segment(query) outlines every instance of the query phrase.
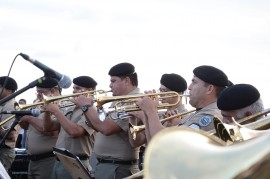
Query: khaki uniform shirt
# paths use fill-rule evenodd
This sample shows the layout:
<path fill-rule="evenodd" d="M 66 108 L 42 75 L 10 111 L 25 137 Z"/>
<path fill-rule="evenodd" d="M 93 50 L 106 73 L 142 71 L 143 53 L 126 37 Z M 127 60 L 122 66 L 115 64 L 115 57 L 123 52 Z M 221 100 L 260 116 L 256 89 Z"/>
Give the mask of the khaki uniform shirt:
<path fill-rule="evenodd" d="M 58 139 L 56 143 L 56 147 L 59 148 L 64 148 L 68 150 L 72 153 L 76 155 L 85 155 L 90 156 L 91 153 L 94 145 L 95 135 L 96 134 L 95 130 L 91 128 L 86 124 L 86 120 L 85 116 L 80 108 L 76 107 L 71 107 L 67 113 L 66 114 L 67 118 L 71 120 L 73 122 L 85 129 L 85 131 L 88 133 L 78 138 L 74 138 L 71 136 L 61 127 Z"/>
<path fill-rule="evenodd" d="M 123 160 L 137 160 L 139 157 L 139 147 L 135 148 L 132 147 L 129 141 L 129 134 L 128 136 L 129 128 L 129 119 L 125 119 L 121 120 L 118 116 L 117 112 L 112 112 L 114 113 L 109 114 L 109 116 L 115 123 L 117 125 L 122 129 L 122 131 L 118 133 L 112 135 L 106 136 L 99 132 L 97 133 L 94 147 L 94 151 L 98 158 L 110 159 Z M 138 88 L 135 89 L 128 94 L 139 94 L 140 92 Z M 107 117 L 105 120 L 109 119 Z"/>
<path fill-rule="evenodd" d="M 26 150 L 29 155 L 35 155 L 49 152 L 53 151 L 53 147 L 55 146 L 57 139 L 58 135 L 58 131 L 50 132 L 40 132 L 31 125 L 30 124 L 27 131 L 26 144 Z M 36 119 L 37 120 L 43 120 L 44 114 L 45 113 L 41 113 Z"/>
<path fill-rule="evenodd" d="M 0 105 L 0 112 L 7 111 L 11 111 L 16 109 L 14 107 L 15 99 L 10 99 L 10 100 Z M 11 148 L 15 148 L 16 141 L 15 141 L 17 138 L 18 134 L 18 130 L 19 128 L 17 124 L 15 127 L 16 133 L 15 140 L 6 139 L 5 142 L 6 145 Z M 7 129 L 9 129 L 14 121 L 15 120 L 15 116 L 12 120 L 10 120 L 4 124 L 5 125 L 0 126 L 1 128 L 0 130 L 2 130 L 2 128 Z M 0 114 L 0 122 L 4 121 L 9 117 L 13 115 L 11 114 Z M 0 136 L 0 140 L 4 137 L 4 136 Z"/>
<path fill-rule="evenodd" d="M 221 111 L 218 108 L 216 102 L 214 103 L 212 103 L 197 111 L 187 116 L 183 119 L 182 125 L 185 125 L 190 127 L 199 129 L 207 131 L 213 130 L 214 128 L 213 118 L 216 117 L 220 119 L 222 119 Z"/>

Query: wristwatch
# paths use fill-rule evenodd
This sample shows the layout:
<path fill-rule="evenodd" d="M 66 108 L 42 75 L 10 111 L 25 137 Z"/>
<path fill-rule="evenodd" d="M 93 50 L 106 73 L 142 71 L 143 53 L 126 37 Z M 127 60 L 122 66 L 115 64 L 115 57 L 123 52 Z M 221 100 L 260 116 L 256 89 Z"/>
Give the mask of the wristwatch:
<path fill-rule="evenodd" d="M 81 108 L 84 113 L 88 111 L 89 107 L 93 106 L 90 104 L 86 104 L 81 107 Z"/>

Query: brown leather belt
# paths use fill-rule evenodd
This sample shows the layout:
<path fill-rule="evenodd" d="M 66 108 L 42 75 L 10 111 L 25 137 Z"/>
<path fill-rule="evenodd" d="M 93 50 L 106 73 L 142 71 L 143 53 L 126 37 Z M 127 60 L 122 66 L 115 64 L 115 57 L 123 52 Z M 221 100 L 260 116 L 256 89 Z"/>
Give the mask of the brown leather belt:
<path fill-rule="evenodd" d="M 55 156 L 53 152 L 51 151 L 52 152 L 42 153 L 42 154 L 28 155 L 29 159 L 32 161 L 36 161 L 47 158 L 52 157 L 54 157 Z"/>

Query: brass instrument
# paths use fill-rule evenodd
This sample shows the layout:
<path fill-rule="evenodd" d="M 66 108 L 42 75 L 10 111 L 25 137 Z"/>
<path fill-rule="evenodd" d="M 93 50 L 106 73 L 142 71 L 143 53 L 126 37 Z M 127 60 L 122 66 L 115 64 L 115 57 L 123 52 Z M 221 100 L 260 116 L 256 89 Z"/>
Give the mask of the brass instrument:
<path fill-rule="evenodd" d="M 168 92 L 153 93 L 145 94 L 138 94 L 132 95 L 114 96 L 109 97 L 105 96 L 100 96 L 102 97 L 97 98 L 96 103 L 97 101 L 97 108 L 99 108 L 106 103 L 111 102 L 116 102 L 115 104 L 116 108 L 118 106 L 123 106 L 126 104 L 133 104 L 138 100 L 136 99 L 142 98 L 147 96 L 149 97 L 156 98 L 159 100 L 161 100 L 165 98 L 176 97 L 178 97 L 178 99 L 176 103 L 172 104 L 165 103 L 161 103 L 158 107 L 158 109 L 164 109 L 177 105 L 180 101 L 180 97 L 183 96 L 189 96 L 187 95 L 180 95 L 176 92 L 172 91 Z M 136 111 L 140 110 L 139 106 L 135 105 L 133 105 L 127 110 L 120 111 L 123 112 L 132 111 Z M 124 106 L 123 109 L 125 109 Z"/>
<path fill-rule="evenodd" d="M 237 123 L 241 124 L 248 123 L 249 123 L 249 121 L 257 118 L 267 114 L 270 112 L 270 108 L 266 109 L 262 111 L 257 113 L 241 119 L 240 120 L 239 119 Z"/>
<path fill-rule="evenodd" d="M 99 113 L 102 118 L 101 120 L 104 119 L 104 115 L 105 113 L 105 117 L 107 113 L 114 112 L 118 112 L 118 117 L 123 120 L 124 119 L 129 118 L 131 115 L 126 112 L 129 112 L 141 110 L 139 106 L 136 103 L 138 99 L 148 96 L 154 98 L 158 99 L 160 101 L 163 99 L 167 98 L 176 97 L 178 98 L 177 102 L 173 103 L 174 104 L 164 103 L 160 102 L 157 108 L 160 110 L 167 109 L 170 107 L 177 105 L 180 101 L 180 97 L 184 96 L 187 97 L 190 95 L 180 95 L 177 93 L 172 91 L 170 92 L 153 93 L 145 94 L 126 95 L 120 96 L 110 96 L 112 97 L 103 96 L 99 97 L 94 101 L 97 102 L 97 108 Z M 102 107 L 105 103 L 109 103 L 110 102 L 114 102 L 113 106 L 110 107 L 106 109 Z"/>
<path fill-rule="evenodd" d="M 130 122 L 129 125 L 130 131 L 132 135 L 134 140 L 135 140 L 138 133 L 144 130 L 145 130 L 145 125 L 136 126 L 131 124 Z M 167 121 L 169 120 L 183 116 L 193 112 L 197 110 L 194 109 L 186 112 L 185 112 L 173 115 L 166 118 L 160 120 L 160 121 L 162 124 Z"/>
<path fill-rule="evenodd" d="M 66 99 L 66 100 L 70 100 L 68 98 L 76 97 L 82 95 L 93 96 L 99 94 L 107 94 L 108 92 L 112 92 L 110 91 L 100 90 L 96 90 L 94 91 L 87 91 L 79 93 L 77 93 L 66 95 L 57 96 L 49 97 L 45 98 L 43 102 L 46 103 L 54 102 L 54 101 Z"/>
<path fill-rule="evenodd" d="M 143 177 L 144 170 L 142 168 L 142 170 L 128 177 L 123 178 L 125 179 L 142 179 Z"/>
<path fill-rule="evenodd" d="M 68 101 L 68 99 L 66 98 L 75 97 L 81 95 L 94 95 L 98 93 L 100 94 L 110 92 L 110 91 L 101 90 L 97 90 L 95 91 L 87 91 L 79 93 L 72 94 L 70 95 L 66 95 L 56 96 L 44 98 L 44 100 L 42 101 L 37 102 L 32 104 L 20 105 L 18 106 L 18 110 L 23 110 L 40 105 L 44 105 L 44 104 L 62 100 L 63 101 L 64 99 Z M 16 116 L 14 115 L 12 115 L 0 123 L 0 126 L 4 125 L 6 123 L 11 120 Z M 63 106 L 60 108 L 66 107 L 68 106 Z M 67 105 L 70 106 L 70 105 L 71 104 Z"/>
<path fill-rule="evenodd" d="M 265 110 L 257 113 L 242 119 L 237 122 L 233 119 L 233 124 L 235 125 L 223 124 L 219 119 L 215 118 L 214 119 L 214 125 L 217 132 L 216 135 L 226 142 L 228 141 L 235 142 L 239 142 L 247 140 L 266 134 L 270 134 L 270 128 L 269 130 L 270 124 L 270 116 L 266 116 L 257 120 L 257 121 L 243 125 L 240 124 L 254 119 L 266 114 L 270 112 L 270 108 Z"/>
<path fill-rule="evenodd" d="M 104 104 L 110 102 L 115 102 L 115 106 L 114 107 L 117 112 L 127 112 L 139 110 L 141 109 L 136 105 L 133 104 L 136 102 L 135 98 L 141 98 L 146 96 L 159 98 L 157 99 L 162 99 L 172 97 L 178 97 L 178 101 L 176 103 L 172 104 L 163 103 L 158 106 L 159 109 L 164 109 L 176 105 L 180 102 L 180 96 L 188 96 L 186 95 L 180 95 L 176 92 L 165 92 L 159 93 L 143 94 L 131 95 L 117 96 L 113 96 L 107 97 L 107 93 L 112 91 L 99 90 L 95 90 L 97 91 L 87 91 L 79 93 L 69 94 L 71 95 L 65 95 L 50 97 L 46 98 L 43 102 L 45 103 L 49 103 L 57 100 L 61 100 L 73 97 L 76 97 L 80 95 L 87 95 L 94 96 L 98 94 L 105 94 L 105 96 L 99 96 L 95 99 L 93 100 L 97 103 L 96 108 L 101 109 Z M 132 104 L 134 105 L 124 106 L 124 105 L 129 103 L 130 104 L 134 103 Z M 163 96 L 161 98 L 161 95 L 165 95 Z"/>
<path fill-rule="evenodd" d="M 29 109 L 29 108 L 44 104 L 44 102 L 38 102 L 36 103 L 23 105 L 19 105 L 18 108 L 18 110 L 22 110 Z M 0 126 L 1 126 L 3 130 L 7 130 L 7 129 L 2 127 L 2 125 L 3 125 L 11 120 L 15 118 L 15 115 L 11 115 L 11 116 L 1 122 L 0 121 Z"/>
<path fill-rule="evenodd" d="M 206 179 L 242 179 L 247 178 L 251 179 L 264 178 L 268 178 L 270 175 L 270 135 L 264 135 L 248 141 L 228 146 L 223 141 L 216 137 L 208 135 L 205 131 L 197 130 L 187 127 L 171 127 L 163 130 L 155 135 L 150 142 L 145 151 L 144 164 L 144 170 L 143 177 L 146 179 L 150 179 L 187 178 L 193 179 L 197 178 Z"/>

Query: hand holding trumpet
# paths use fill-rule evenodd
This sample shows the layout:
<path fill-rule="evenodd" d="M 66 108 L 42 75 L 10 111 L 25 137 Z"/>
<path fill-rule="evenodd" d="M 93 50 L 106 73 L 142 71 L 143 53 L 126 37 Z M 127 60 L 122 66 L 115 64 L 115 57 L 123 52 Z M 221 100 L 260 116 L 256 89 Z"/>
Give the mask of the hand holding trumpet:
<path fill-rule="evenodd" d="M 78 95 L 80 96 L 75 97 L 69 100 L 72 102 L 77 106 L 80 108 L 84 105 L 87 104 L 93 104 L 94 102 L 94 98 L 92 97 L 87 97 L 83 95 Z"/>

